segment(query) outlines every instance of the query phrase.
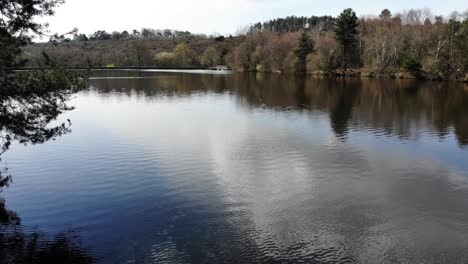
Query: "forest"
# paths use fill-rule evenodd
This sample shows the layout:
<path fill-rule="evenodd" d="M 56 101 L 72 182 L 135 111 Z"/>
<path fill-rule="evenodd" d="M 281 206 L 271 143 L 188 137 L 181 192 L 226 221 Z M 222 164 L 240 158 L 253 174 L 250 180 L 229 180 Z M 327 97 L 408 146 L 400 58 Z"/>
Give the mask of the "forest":
<path fill-rule="evenodd" d="M 136 30 L 109 33 L 103 30 L 87 35 L 80 33 L 76 30 L 69 35 L 55 38 L 47 43 L 30 44 L 24 48 L 28 67 L 43 67 L 45 57 L 58 65 L 74 67 L 122 67 L 195 68 L 225 65 L 236 71 L 248 71 L 290 73 L 295 72 L 319 75 L 433 79 L 438 80 L 467 80 L 468 56 L 467 44 L 468 36 L 468 12 L 460 13 L 456 11 L 447 16 L 437 16 L 427 9 L 413 9 L 394 14 L 386 8 L 379 15 L 358 17 L 352 9 L 345 9 L 338 17 L 326 16 L 299 17 L 293 16 L 255 23 L 233 36 L 194 34 L 189 32 L 166 29 L 158 30 L 147 28 Z"/>

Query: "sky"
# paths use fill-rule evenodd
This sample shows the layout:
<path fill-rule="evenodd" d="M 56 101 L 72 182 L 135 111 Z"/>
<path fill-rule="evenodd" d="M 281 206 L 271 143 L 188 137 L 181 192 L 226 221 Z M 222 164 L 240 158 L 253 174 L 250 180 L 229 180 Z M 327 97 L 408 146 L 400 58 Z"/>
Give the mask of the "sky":
<path fill-rule="evenodd" d="M 462 12 L 468 8 L 468 2 L 464 0 L 394 0 L 390 1 L 372 0 L 355 0 L 351 1 L 337 0 L 320 1 L 316 0 L 66 0 L 65 4 L 56 9 L 56 16 L 45 19 L 50 25 L 50 31 L 54 33 L 65 33 L 76 27 L 83 33 L 90 34 L 97 30 L 116 31 L 139 29 L 146 27 L 157 29 L 168 29 L 187 30 L 193 33 L 218 34 L 234 34 L 248 25 L 257 22 L 262 22 L 270 19 L 292 15 L 300 16 L 325 15 L 337 15 L 344 9 L 350 7 L 354 9 L 359 16 L 377 14 L 384 8 L 388 8 L 394 13 L 412 8 L 430 8 L 434 14 L 442 14 L 446 15 L 455 10 Z"/>

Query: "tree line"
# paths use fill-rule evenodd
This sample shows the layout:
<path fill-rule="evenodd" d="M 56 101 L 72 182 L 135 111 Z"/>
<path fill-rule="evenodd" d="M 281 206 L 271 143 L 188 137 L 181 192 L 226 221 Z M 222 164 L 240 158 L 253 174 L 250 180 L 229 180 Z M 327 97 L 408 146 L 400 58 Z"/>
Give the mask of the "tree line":
<path fill-rule="evenodd" d="M 77 28 L 68 34 L 70 35 L 60 39 L 52 38 L 48 41 L 52 43 L 63 42 L 78 42 L 93 41 L 124 40 L 147 39 L 185 39 L 202 38 L 206 39 L 208 38 L 213 39 L 217 41 L 224 41 L 227 37 L 217 34 L 208 35 L 204 34 L 195 34 L 188 31 L 183 31 L 168 29 L 161 29 L 143 28 L 140 30 L 134 29 L 129 31 L 125 30 L 120 32 L 121 31 L 116 31 L 108 32 L 105 30 L 98 30 L 92 34 L 88 34 L 80 33 Z M 233 36 L 228 36 L 231 38 Z"/>
<path fill-rule="evenodd" d="M 295 32 L 303 30 L 311 30 L 328 31 L 333 30 L 334 25 L 336 19 L 331 16 L 321 16 L 303 17 L 289 16 L 285 18 L 279 18 L 267 21 L 263 23 L 259 22 L 250 27 L 250 32 L 277 32 L 281 33 L 290 32 Z"/>
<path fill-rule="evenodd" d="M 387 9 L 383 10 L 379 16 L 358 18 L 353 9 L 345 9 L 337 18 L 328 17 L 314 18 L 317 23 L 310 23 L 311 19 L 303 17 L 291 17 L 254 24 L 246 34 L 243 41 L 232 50 L 229 62 L 232 68 L 245 71 L 315 72 L 325 74 L 340 74 L 353 75 L 358 74 L 396 76 L 409 76 L 423 78 L 446 79 L 464 79 L 468 68 L 468 30 L 467 11 L 463 14 L 455 12 L 447 18 L 435 16 L 427 9 L 413 9 L 403 13 L 394 15 Z"/>
<path fill-rule="evenodd" d="M 326 16 L 298 17 L 293 16 L 275 19 L 247 27 L 246 31 L 234 37 L 197 35 L 184 31 L 145 29 L 110 33 L 98 31 L 89 36 L 76 33 L 73 41 L 66 43 L 59 43 L 56 48 L 42 45 L 29 46 L 28 52 L 31 56 L 27 57 L 35 67 L 40 65 L 41 52 L 47 53 L 60 64 L 71 66 L 144 66 L 167 67 L 209 67 L 220 64 L 226 65 L 235 70 L 246 71 L 311 73 L 322 75 L 382 76 L 389 77 L 443 79 L 466 79 L 468 50 L 467 52 L 468 12 L 462 14 L 455 12 L 446 17 L 433 15 L 429 9 L 414 9 L 395 14 L 386 9 L 376 16 L 358 17 L 352 9 L 346 9 L 337 17 Z M 87 40 L 117 40 L 115 41 L 89 41 Z"/>

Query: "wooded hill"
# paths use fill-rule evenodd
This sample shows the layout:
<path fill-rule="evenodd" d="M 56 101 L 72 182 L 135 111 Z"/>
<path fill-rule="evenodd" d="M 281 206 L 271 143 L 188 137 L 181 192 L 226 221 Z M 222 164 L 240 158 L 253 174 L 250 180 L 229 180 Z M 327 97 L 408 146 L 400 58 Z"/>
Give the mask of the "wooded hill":
<path fill-rule="evenodd" d="M 320 17 L 287 17 L 254 24 L 242 33 L 234 37 L 196 35 L 189 32 L 147 29 L 110 33 L 100 31 L 88 36 L 76 33 L 72 39 L 63 38 L 50 43 L 28 45 L 25 49 L 28 66 L 36 67 L 44 65 L 44 57 L 60 65 L 87 67 L 108 66 L 201 67 L 209 67 L 220 64 L 227 65 L 234 70 L 249 71 L 306 72 L 323 75 L 379 76 L 409 78 L 452 79 L 462 80 L 466 78 L 468 66 L 468 13 L 461 14 L 454 11 L 449 17 L 435 16 L 427 9 L 411 10 L 394 15 L 386 9 L 376 16 L 358 18 L 352 9 L 345 9 L 339 17 L 326 16 Z"/>
<path fill-rule="evenodd" d="M 242 41 L 243 38 L 235 37 L 221 41 L 206 37 L 191 37 L 189 38 L 132 38 L 100 40 L 72 41 L 65 41 L 57 43 L 41 43 L 30 45 L 24 48 L 25 56 L 28 60 L 26 66 L 31 67 L 40 67 L 45 66 L 47 60 L 57 64 L 72 67 L 88 67 L 137 66 L 142 67 L 147 66 L 170 67 L 202 67 L 201 55 L 209 46 L 216 51 L 215 58 L 216 63 L 209 64 L 217 64 L 223 61 L 221 54 L 223 50 L 232 50 L 232 48 Z M 45 55 L 48 59 L 44 59 Z"/>

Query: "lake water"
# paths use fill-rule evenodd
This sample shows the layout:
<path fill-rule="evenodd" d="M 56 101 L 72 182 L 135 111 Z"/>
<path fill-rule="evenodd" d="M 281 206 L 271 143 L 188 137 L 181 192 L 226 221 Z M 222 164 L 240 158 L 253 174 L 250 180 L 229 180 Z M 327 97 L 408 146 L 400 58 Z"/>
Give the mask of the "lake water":
<path fill-rule="evenodd" d="M 265 74 L 232 74 L 220 72 L 95 71 L 91 83 L 91 88 L 76 95 L 70 103 L 77 108 L 60 117 L 72 121 L 72 132 L 46 144 L 25 147 L 16 143 L 3 157 L 13 177 L 13 184 L 2 192 L 8 207 L 19 215 L 24 228 L 37 229 L 47 236 L 72 231 L 100 263 L 447 263 L 468 263 L 468 89 L 463 84 L 390 80 L 324 80 Z"/>

